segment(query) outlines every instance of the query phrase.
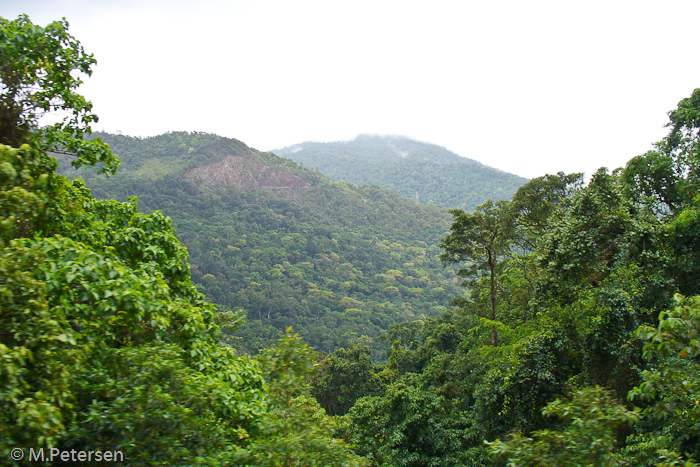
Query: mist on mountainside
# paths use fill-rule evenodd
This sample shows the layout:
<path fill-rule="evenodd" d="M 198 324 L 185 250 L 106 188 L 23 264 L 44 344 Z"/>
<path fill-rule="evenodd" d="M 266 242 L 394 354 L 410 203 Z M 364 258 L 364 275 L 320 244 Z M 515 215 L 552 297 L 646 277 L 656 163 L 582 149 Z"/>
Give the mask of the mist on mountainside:
<path fill-rule="evenodd" d="M 316 168 L 334 180 L 344 180 L 361 185 L 374 185 L 391 190 L 424 204 L 433 204 L 472 211 L 479 205 L 490 199 L 495 201 L 509 199 L 528 179 L 489 167 L 474 160 L 460 156 L 442 147 L 400 136 L 361 135 L 351 141 L 322 143 L 318 142 L 306 142 L 271 151 L 281 156 L 290 158 L 307 166 Z"/>

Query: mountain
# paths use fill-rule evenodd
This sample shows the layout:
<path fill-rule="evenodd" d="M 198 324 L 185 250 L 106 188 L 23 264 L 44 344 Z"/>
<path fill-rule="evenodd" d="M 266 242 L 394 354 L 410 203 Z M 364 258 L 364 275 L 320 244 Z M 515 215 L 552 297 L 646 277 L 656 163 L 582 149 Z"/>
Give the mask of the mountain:
<path fill-rule="evenodd" d="M 526 183 L 527 179 L 486 166 L 474 160 L 462 157 L 442 147 L 399 136 L 360 135 L 355 140 L 329 143 L 307 142 L 271 151 L 280 156 L 289 158 L 307 166 L 316 168 L 334 180 L 341 179 L 360 185 L 373 185 L 392 190 L 403 196 L 413 199 L 417 196 L 420 203 L 471 210 L 488 200 L 510 199 L 520 186 Z"/>
<path fill-rule="evenodd" d="M 178 237 L 189 250 L 193 282 L 208 299 L 226 309 L 243 309 L 248 318 L 236 347 L 253 352 L 265 346 L 290 325 L 318 350 L 331 351 L 365 335 L 370 342 L 395 323 L 439 315 L 448 308 L 452 297 L 462 294 L 454 268 L 443 268 L 439 260 L 438 241 L 448 233 L 452 218 L 445 207 L 423 205 L 374 186 L 358 186 L 345 182 L 335 182 L 318 172 L 291 160 L 250 148 L 240 141 L 203 133 L 170 133 L 144 139 L 118 135 L 98 134 L 122 160 L 118 174 L 108 179 L 93 169 L 76 171 L 63 161 L 60 171 L 66 175 L 83 178 L 95 197 L 124 200 L 136 194 L 141 211 L 161 210 L 172 218 Z"/>

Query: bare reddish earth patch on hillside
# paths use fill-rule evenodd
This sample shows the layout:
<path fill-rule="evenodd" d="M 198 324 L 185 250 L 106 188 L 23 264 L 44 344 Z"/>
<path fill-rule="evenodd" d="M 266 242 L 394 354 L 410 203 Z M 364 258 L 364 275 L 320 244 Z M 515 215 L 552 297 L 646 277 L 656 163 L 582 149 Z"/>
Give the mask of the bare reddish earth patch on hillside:
<path fill-rule="evenodd" d="M 293 174 L 265 165 L 253 158 L 233 155 L 220 161 L 195 168 L 189 171 L 184 178 L 190 181 L 211 186 L 232 185 L 243 187 L 288 188 L 305 188 L 310 186 L 305 180 Z"/>

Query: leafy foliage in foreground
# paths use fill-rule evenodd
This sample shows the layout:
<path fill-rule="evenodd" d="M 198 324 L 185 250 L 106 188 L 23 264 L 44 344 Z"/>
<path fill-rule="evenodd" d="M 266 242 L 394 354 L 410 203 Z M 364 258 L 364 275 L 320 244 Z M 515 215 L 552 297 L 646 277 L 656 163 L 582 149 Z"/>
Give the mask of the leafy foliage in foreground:
<path fill-rule="evenodd" d="M 54 172 L 58 164 L 45 152 L 57 131 L 65 141 L 76 138 L 77 158 L 83 163 L 102 161 L 109 166 L 117 161 L 111 153 L 91 160 L 80 141 L 94 119 L 86 117 L 65 126 L 54 127 L 48 135 L 42 131 L 27 131 L 22 138 L 39 145 L 22 144 L 18 149 L 0 143 L 0 389 L 0 456 L 10 465 L 25 465 L 9 455 L 16 447 L 86 451 L 122 451 L 124 466 L 239 465 L 257 456 L 259 446 L 278 446 L 262 465 L 364 465 L 341 440 L 332 439 L 331 424 L 320 411 L 292 401 L 310 397 L 307 384 L 302 383 L 312 368 L 308 348 L 290 333 L 270 352 L 273 361 L 238 356 L 233 348 L 222 345 L 221 323 L 235 320 L 230 314 L 218 315 L 191 282 L 186 250 L 175 236 L 172 221 L 160 212 L 139 213 L 135 202 L 95 200 L 81 180 L 70 181 Z M 13 22 L 0 19 L 2 73 L 14 70 L 15 51 L 40 69 L 54 58 L 41 55 L 44 40 L 55 35 L 66 38 L 66 54 L 78 53 L 75 40 L 66 34 L 67 22 L 52 23 L 45 29 L 32 25 L 25 16 Z M 68 85 L 70 96 L 78 82 L 66 76 L 56 81 L 36 83 L 51 103 L 65 95 L 59 85 Z M 280 412 L 297 424 L 293 444 L 278 434 Z M 284 387 L 274 385 L 278 374 L 269 367 L 288 370 Z M 16 119 L 8 135 L 21 135 L 26 121 Z M 2 76 L 4 87 L 12 86 L 12 73 Z M 70 66 L 59 74 L 86 70 Z M 21 92 L 13 103 L 21 107 Z M 77 112 L 89 111 L 89 107 L 80 107 Z"/>
<path fill-rule="evenodd" d="M 0 143 L 15 147 L 28 143 L 37 150 L 61 152 L 74 156 L 71 162 L 74 167 L 93 166 L 99 162 L 105 164 L 99 171 L 113 174 L 120 162 L 99 138 L 88 141 L 83 137 L 91 134 L 91 124 L 98 121 L 97 116 L 91 113 L 92 103 L 76 92 L 84 75 L 90 76 L 96 59 L 84 51 L 80 43 L 67 32 L 68 24 L 65 20 L 53 22 L 43 28 L 32 23 L 25 14 L 12 21 L 0 17 L 0 49 L 2 53 L 0 68 Z M 39 119 L 50 112 L 56 121 L 53 125 L 39 128 Z"/>
<path fill-rule="evenodd" d="M 470 294 L 457 300 L 460 309 L 433 317 L 390 325 L 384 337 L 389 355 L 383 367 L 370 362 L 367 338 L 320 361 L 321 373 L 313 379 L 314 353 L 291 332 L 256 358 L 239 356 L 222 342 L 222 330 L 240 319 L 233 313 L 216 314 L 191 282 L 186 251 L 175 237 L 171 221 L 159 212 L 139 213 L 135 203 L 93 199 L 82 180 L 70 181 L 55 173 L 56 162 L 49 157 L 40 132 L 27 132 L 25 142 L 43 141 L 44 145 L 0 146 L 0 454 L 8 460 L 11 447 L 22 446 L 84 450 L 124 450 L 124 465 L 362 465 L 391 466 L 498 465 L 695 466 L 700 452 L 699 282 L 700 272 L 700 88 L 669 114 L 671 133 L 652 150 L 612 173 L 602 168 L 584 188 L 578 175 L 547 175 L 522 186 L 510 202 L 482 205 L 472 217 L 456 211 L 452 232 L 444 241 L 446 261 L 474 261 L 459 272 L 472 286 Z M 496 231 L 500 246 L 492 261 L 484 261 L 474 244 L 484 246 Z M 56 128 L 68 141 L 89 132 L 89 128 L 68 126 Z M 28 20 L 3 24 L 2 35 Z M 320 405 L 335 413 L 348 413 L 338 418 L 326 417 Z M 114 163 L 115 159 L 101 156 L 83 161 Z M 354 444 L 358 457 L 332 431 Z M 277 280 L 287 270 L 272 268 Z M 349 194 L 364 192 L 343 184 Z M 41 37 L 43 29 L 28 28 Z"/>
<path fill-rule="evenodd" d="M 232 348 L 219 346 L 221 334 L 213 306 L 205 302 L 189 279 L 186 251 L 174 236 L 169 220 L 157 211 L 147 215 L 138 213 L 135 204 L 94 200 L 79 180 L 71 184 L 61 176 L 49 175 L 50 183 L 62 196 L 48 198 L 46 208 L 64 212 L 63 222 L 47 222 L 54 228 L 43 237 L 17 237 L 17 229 L 6 229 L 0 254 L 0 278 L 3 334 L 0 349 L 2 360 L 2 453 L 16 446 L 54 447 L 82 450 L 123 450 L 129 461 L 124 465 L 167 465 L 189 458 L 201 465 L 216 465 L 251 455 L 248 449 L 268 441 L 267 424 L 277 425 L 270 405 L 282 389 L 308 398 L 308 388 L 289 382 L 283 387 L 268 386 L 259 362 L 236 355 Z M 309 412 L 304 406 L 278 404 L 295 422 L 309 425 L 297 435 L 305 443 L 330 443 L 330 428 L 322 413 Z M 284 451 L 287 458 L 319 458 L 319 466 L 331 459 L 350 459 L 342 442 L 332 441 L 334 449 L 307 453 L 307 445 Z M 288 374 L 296 378 L 306 377 L 313 365 L 309 359 L 299 361 L 293 354 L 277 357 L 277 365 L 297 364 Z M 3 160 L 20 160 L 31 167 L 32 149 L 15 150 L 1 145 Z M 20 200 L 16 207 L 4 202 L 16 218 L 32 208 Z M 34 234 L 37 226 L 20 222 L 26 232 Z M 281 456 L 274 455 L 267 465 L 276 465 Z M 281 345 L 294 348 L 292 336 Z"/>
<path fill-rule="evenodd" d="M 470 214 L 456 209 L 451 233 L 443 240 L 444 260 L 462 265 L 459 274 L 472 286 L 469 294 L 454 301 L 460 309 L 420 322 L 395 324 L 386 335 L 389 348 L 387 365 L 371 369 L 384 384 L 378 393 L 359 399 L 346 415 L 342 434 L 376 465 L 472 465 L 689 466 L 695 466 L 700 454 L 699 412 L 700 384 L 698 363 L 700 243 L 700 171 L 700 92 L 699 88 L 669 114 L 671 132 L 648 153 L 631 160 L 626 167 L 612 172 L 601 168 L 584 187 L 578 174 L 545 175 L 522 186 L 510 202 L 486 203 Z M 433 429 L 448 428 L 441 436 L 423 436 L 410 421 L 430 419 Z"/>
<path fill-rule="evenodd" d="M 582 389 L 576 393 L 571 401 L 556 400 L 547 405 L 543 411 L 543 415 L 550 417 L 556 416 L 566 422 L 566 427 L 560 431 L 552 430 L 535 431 L 532 438 L 524 438 L 517 433 L 506 443 L 499 441 L 488 443 L 495 455 L 507 457 L 511 464 L 526 467 L 536 467 L 541 465 L 594 466 L 610 466 L 619 465 L 612 455 L 617 449 L 616 433 L 620 424 L 631 424 L 639 419 L 639 414 L 628 410 L 601 387 Z"/>

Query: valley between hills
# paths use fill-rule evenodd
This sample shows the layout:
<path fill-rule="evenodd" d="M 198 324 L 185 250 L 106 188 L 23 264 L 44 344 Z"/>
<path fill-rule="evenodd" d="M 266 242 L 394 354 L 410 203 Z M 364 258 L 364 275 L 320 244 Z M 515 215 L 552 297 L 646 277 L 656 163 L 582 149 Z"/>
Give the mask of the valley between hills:
<path fill-rule="evenodd" d="M 0 19 L 0 408 L 0 464 L 13 465 L 112 462 L 123 467 L 188 465 L 219 466 L 457 467 L 464 466 L 697 467 L 700 456 L 700 87 L 668 113 L 668 135 L 618 169 L 599 169 L 586 184 L 582 174 L 547 174 L 528 180 L 494 170 L 435 146 L 403 138 L 361 135 L 351 142 L 300 143 L 273 153 L 258 151 L 237 140 L 204 133 L 174 132 L 147 138 L 92 132 L 92 103 L 76 92 L 96 62 L 69 33 L 66 19 L 41 27 L 22 14 L 15 20 Z M 57 117 L 55 125 L 39 125 L 47 112 Z"/>
<path fill-rule="evenodd" d="M 449 230 L 451 216 L 445 206 L 419 203 L 376 185 L 334 181 L 314 168 L 268 153 L 258 152 L 239 141 L 208 134 L 175 132 L 145 139 L 97 133 L 121 160 L 120 171 L 113 177 L 98 176 L 95 168 L 76 172 L 69 166 L 61 170 L 67 176 L 84 178 L 95 197 L 124 201 L 137 194 L 141 211 L 161 210 L 172 218 L 179 238 L 189 250 L 193 281 L 209 301 L 246 315 L 246 320 L 235 336 L 238 350 L 254 353 L 270 345 L 287 327 L 293 327 L 313 347 L 328 353 L 359 340 L 369 344 L 377 357 L 385 354 L 374 341 L 393 324 L 439 316 L 450 308 L 451 299 L 463 293 L 454 267 L 446 267 L 439 261 L 439 241 Z M 387 151 L 416 151 L 418 159 L 399 171 L 406 178 L 411 172 L 434 178 L 447 171 L 464 176 L 460 183 L 445 181 L 443 191 L 465 192 L 479 203 L 486 201 L 489 192 L 479 194 L 480 187 L 493 186 L 490 195 L 505 189 L 509 197 L 524 180 L 458 157 L 439 147 L 402 138 L 361 136 L 362 148 L 361 157 L 403 167 L 404 160 L 387 160 Z M 479 187 L 469 189 L 471 179 L 479 179 Z M 508 175 L 511 185 L 501 186 L 501 180 Z M 411 187 L 422 180 L 403 180 Z M 423 198 L 442 198 L 424 191 Z M 323 159 L 335 160 L 331 152 Z M 373 166 L 356 160 L 358 166 Z M 430 172 L 441 165 L 440 173 Z"/>

